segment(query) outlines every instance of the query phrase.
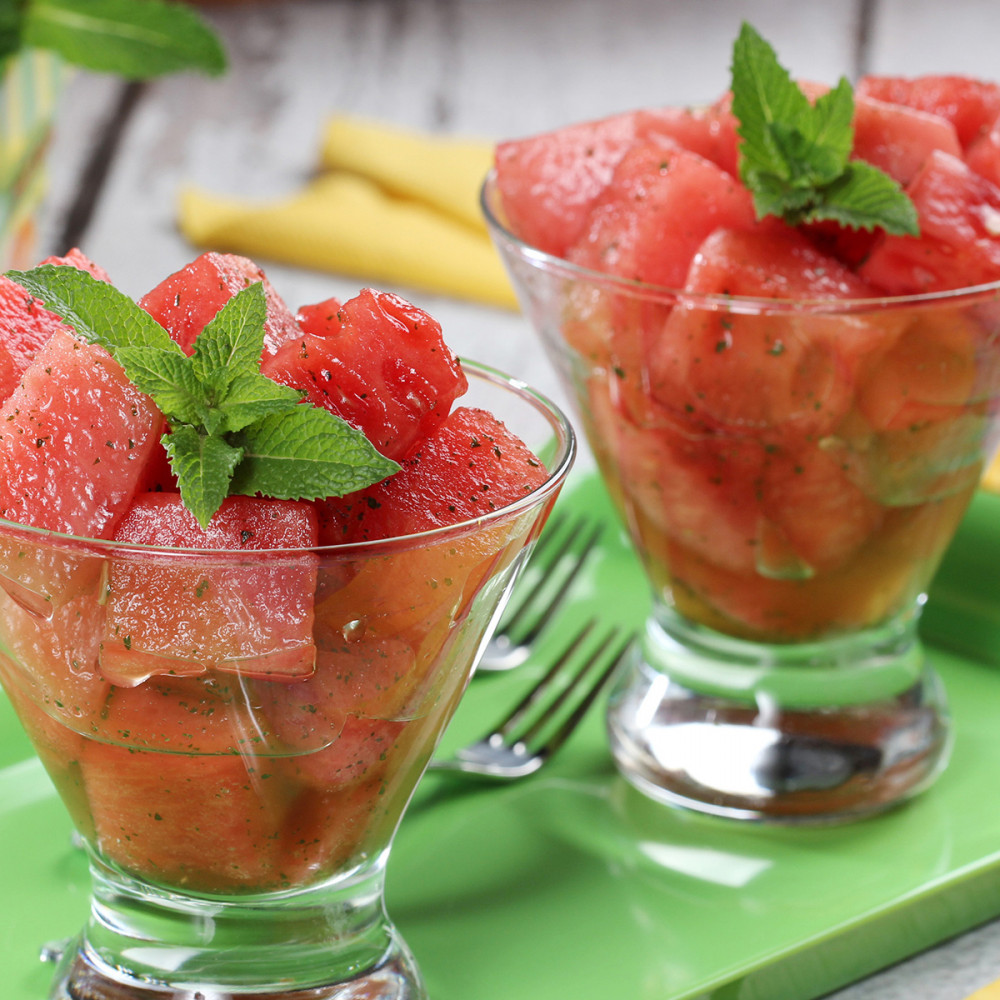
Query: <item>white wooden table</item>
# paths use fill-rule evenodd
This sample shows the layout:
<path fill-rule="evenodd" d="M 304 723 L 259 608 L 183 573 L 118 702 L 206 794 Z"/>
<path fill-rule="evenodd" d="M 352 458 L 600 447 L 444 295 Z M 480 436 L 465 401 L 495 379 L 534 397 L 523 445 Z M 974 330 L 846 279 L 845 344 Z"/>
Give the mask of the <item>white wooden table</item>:
<path fill-rule="evenodd" d="M 175 227 L 177 190 L 189 181 L 221 193 L 265 198 L 293 191 L 307 178 L 316 161 L 319 130 L 326 116 L 339 111 L 446 133 L 494 138 L 519 135 L 644 104 L 700 102 L 727 88 L 730 44 L 744 18 L 771 40 L 795 76 L 833 82 L 840 74 L 954 72 L 1000 79 L 1000 3 L 996 0 L 742 0 L 263 0 L 203 7 L 227 40 L 232 66 L 225 78 L 178 77 L 146 86 L 130 86 L 109 78 L 77 75 L 65 97 L 50 161 L 52 192 L 43 220 L 41 253 L 62 252 L 76 242 L 130 294 L 140 295 L 196 255 Z M 959 1000 L 1000 974 L 1000 925 L 989 925 L 836 994 L 837 1000 Z M 518 315 L 400 290 L 443 321 L 449 341 L 460 353 L 514 372 L 562 401 L 553 374 Z M 357 281 L 266 264 L 272 280 L 291 306 L 357 291 Z"/>

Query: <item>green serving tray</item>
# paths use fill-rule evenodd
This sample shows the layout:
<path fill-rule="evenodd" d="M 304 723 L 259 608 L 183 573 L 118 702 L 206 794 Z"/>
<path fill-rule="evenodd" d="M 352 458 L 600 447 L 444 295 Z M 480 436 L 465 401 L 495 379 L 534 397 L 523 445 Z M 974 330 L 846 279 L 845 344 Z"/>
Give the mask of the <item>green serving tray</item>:
<path fill-rule="evenodd" d="M 693 1000 L 809 1000 L 1000 914 L 1000 812 L 992 801 L 1000 766 L 1000 621 L 1000 498 L 983 494 L 977 498 L 940 572 L 925 618 L 925 633 L 950 695 L 956 736 L 951 763 L 934 787 L 915 801 L 886 815 L 842 827 L 785 828 L 717 820 L 653 804 L 616 775 L 607 752 L 600 712 L 595 711 L 551 765 L 533 778 L 503 787 L 465 784 L 439 772 L 426 775 L 399 830 L 388 869 L 388 907 L 423 968 L 432 1000 Z M 85 858 L 71 846 L 69 822 L 9 709 L 0 698 L 0 956 L 6 1000 L 44 1000 L 51 970 L 37 960 L 41 943 L 76 932 L 85 917 L 88 888 Z M 605 492 L 592 477 L 580 477 L 560 503 L 568 509 L 589 509 L 610 522 L 600 550 L 532 661 L 512 673 L 475 678 L 445 738 L 443 752 L 477 734 L 529 685 L 560 638 L 591 617 L 639 626 L 649 605 L 644 577 L 611 515 Z"/>

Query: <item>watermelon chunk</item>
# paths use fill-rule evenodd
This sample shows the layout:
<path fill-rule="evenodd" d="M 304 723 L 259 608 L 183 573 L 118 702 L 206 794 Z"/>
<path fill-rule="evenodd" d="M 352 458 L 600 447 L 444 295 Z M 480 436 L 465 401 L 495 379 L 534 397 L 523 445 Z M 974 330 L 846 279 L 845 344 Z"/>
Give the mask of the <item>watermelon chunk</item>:
<path fill-rule="evenodd" d="M 657 144 L 644 143 L 632 147 L 620 160 L 608 185 L 595 201 L 581 237 L 568 248 L 567 259 L 584 267 L 669 288 L 682 288 L 693 256 L 704 239 L 717 228 L 751 228 L 756 220 L 751 196 L 732 176 L 699 155 L 683 149 L 668 150 Z"/>
<path fill-rule="evenodd" d="M 0 356 L 0 391 L 5 399 L 16 383 L 17 377 L 11 381 L 7 371 L 7 354 L 18 378 L 22 374 L 36 354 L 57 330 L 66 332 L 68 328 L 59 317 L 45 308 L 22 287 L 4 275 L 0 275 L 0 342 L 3 352 Z M 78 267 L 87 271 L 99 280 L 110 281 L 107 273 L 74 247 L 65 257 L 48 257 L 40 263 Z"/>
<path fill-rule="evenodd" d="M 641 110 L 636 113 L 635 125 L 637 138 L 644 139 L 655 137 L 661 140 L 669 140 L 713 163 L 733 177 L 738 175 L 738 147 L 737 120 L 731 110 L 731 101 L 728 97 L 710 106 L 691 108 L 662 108 Z"/>
<path fill-rule="evenodd" d="M 263 284 L 267 303 L 263 352 L 265 356 L 273 353 L 285 342 L 301 335 L 292 313 L 273 287 L 262 269 L 249 259 L 238 255 L 207 252 L 164 280 L 139 300 L 139 305 L 165 327 L 175 341 L 188 353 L 192 352 L 196 337 L 228 300 L 241 290 L 258 281 Z"/>
<path fill-rule="evenodd" d="M 347 579 L 329 581 L 316 605 L 316 618 L 326 651 L 320 660 L 329 667 L 337 662 L 337 649 L 348 636 L 355 657 L 366 647 L 353 645 L 359 635 L 376 648 L 396 650 L 392 660 L 376 673 L 387 688 L 377 696 L 373 691 L 365 698 L 365 714 L 408 719 L 438 698 L 442 672 L 435 667 L 448 643 L 454 641 L 479 591 L 492 572 L 505 566 L 521 546 L 525 524 L 515 517 L 466 536 L 447 535 L 421 544 L 390 546 L 359 562 L 355 573 Z M 359 542 L 406 535 L 475 518 L 519 500 L 544 481 L 546 474 L 539 460 L 494 417 L 480 410 L 459 407 L 391 478 L 343 498 L 326 500 L 321 506 L 321 540 L 328 543 Z M 388 684 L 389 676 L 400 675 L 398 684 Z M 414 656 L 412 668 L 406 656 Z"/>
<path fill-rule="evenodd" d="M 422 443 L 416 453 L 404 462 L 400 472 L 364 490 L 327 501 L 328 518 L 321 526 L 321 539 L 324 543 L 353 542 L 407 535 L 481 516 L 523 498 L 545 481 L 546 473 L 542 463 L 496 417 L 482 410 L 460 406 Z"/>
<path fill-rule="evenodd" d="M 962 156 L 962 147 L 953 123 L 940 115 L 878 100 L 871 97 L 860 96 L 855 99 L 853 158 L 863 160 L 879 168 L 904 186 L 910 182 L 926 161 L 932 151 L 936 150 L 958 157 Z"/>
<path fill-rule="evenodd" d="M 945 118 L 953 125 L 961 145 L 965 148 L 1000 116 L 1000 86 L 994 83 L 957 75 L 932 75 L 912 78 L 870 75 L 860 78 L 855 94 L 913 108 Z"/>
<path fill-rule="evenodd" d="M 563 256 L 567 248 L 579 237 L 593 202 L 611 179 L 615 167 L 635 139 L 635 114 L 622 114 L 599 120 L 572 125 L 530 137 L 499 143 L 495 153 L 496 184 L 511 230 L 531 245 L 557 256 Z"/>
<path fill-rule="evenodd" d="M 331 297 L 320 302 L 301 306 L 296 313 L 295 319 L 302 333 L 321 337 L 334 335 L 340 330 L 343 324 L 341 309 L 343 304 L 339 297 Z"/>
<path fill-rule="evenodd" d="M 156 546 L 173 546 L 223 551 L 225 556 L 214 562 L 209 555 L 194 561 L 137 553 L 116 555 L 110 566 L 106 631 L 100 657 L 101 672 L 116 684 L 136 684 L 155 674 L 196 675 L 211 669 L 235 671 L 248 676 L 307 677 L 314 669 L 315 649 L 312 637 L 313 598 L 316 582 L 316 557 L 308 552 L 274 553 L 234 562 L 232 551 L 297 550 L 312 548 L 316 541 L 315 511 L 311 503 L 230 496 L 203 531 L 175 493 L 151 493 L 138 498 L 114 532 L 116 541 Z"/>
<path fill-rule="evenodd" d="M 93 538 L 109 538 L 136 493 L 162 419 L 154 404 L 127 379 L 121 368 L 102 347 L 83 343 L 63 328 L 56 329 L 24 374 L 19 386 L 0 408 L 0 516 L 24 525 Z M 81 548 L 60 551 L 30 537 L 17 538 L 7 531 L 0 539 L 0 574 L 9 593 L 40 615 L 50 616 L 54 607 L 93 586 L 101 562 Z"/>
<path fill-rule="evenodd" d="M 287 782 L 269 780 L 268 759 L 236 754 L 171 754 L 88 740 L 82 760 L 83 781 L 94 824 L 97 849 L 111 861 L 144 878 L 198 892 L 248 892 L 278 886 L 284 883 L 280 861 L 280 835 L 290 807 L 292 791 Z"/>
<path fill-rule="evenodd" d="M 1000 188 L 972 170 L 959 158 L 934 151 L 907 189 L 918 213 L 920 232 L 918 237 L 882 234 L 858 272 L 866 281 L 890 294 L 913 294 L 972 286 L 1000 279 Z"/>
<path fill-rule="evenodd" d="M 856 319 L 802 312 L 746 314 L 724 310 L 675 307 L 651 352 L 649 370 L 652 396 L 680 420 L 700 430 L 724 428 L 752 435 L 816 436 L 830 431 L 851 405 L 853 382 L 860 367 L 889 348 L 900 331 L 894 320 Z M 720 230 L 710 236 L 701 247 L 688 279 L 688 291 L 782 299 L 861 299 L 873 296 L 873 290 L 847 269 L 821 253 L 797 231 L 769 227 L 751 232 Z"/>
<path fill-rule="evenodd" d="M 326 408 L 363 432 L 382 454 L 397 461 L 403 459 L 446 418 L 454 400 L 467 390 L 467 380 L 455 355 L 444 342 L 440 325 L 422 310 L 392 294 L 367 289 L 332 312 L 329 301 L 306 313 L 308 327 L 322 332 L 302 335 L 262 363 L 262 372 L 275 381 L 299 389 L 313 405 Z"/>
<path fill-rule="evenodd" d="M 41 265 L 51 265 L 72 266 L 88 272 L 95 279 L 111 284 L 111 278 L 105 269 L 91 260 L 78 248 L 73 247 L 64 255 L 56 255 L 50 256 L 41 261 Z"/>

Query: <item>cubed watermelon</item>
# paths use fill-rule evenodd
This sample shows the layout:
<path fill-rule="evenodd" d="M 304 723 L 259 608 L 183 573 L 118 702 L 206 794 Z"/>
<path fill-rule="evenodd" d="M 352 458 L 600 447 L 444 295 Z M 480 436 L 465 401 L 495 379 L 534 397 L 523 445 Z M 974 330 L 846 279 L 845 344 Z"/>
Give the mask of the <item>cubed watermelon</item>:
<path fill-rule="evenodd" d="M 879 168 L 904 186 L 910 182 L 926 161 L 932 151 L 936 150 L 958 157 L 962 157 L 962 148 L 953 124 L 940 115 L 878 100 L 872 97 L 858 96 L 855 101 L 853 158 L 863 160 Z"/>
<path fill-rule="evenodd" d="M 660 338 L 654 343 L 648 363 L 652 396 L 679 419 L 701 429 L 726 428 L 750 435 L 815 436 L 828 432 L 844 416 L 851 401 L 854 380 L 861 366 L 889 348 L 900 331 L 890 315 L 883 319 L 841 317 L 791 310 L 748 314 L 720 309 L 678 307 L 672 311 Z M 689 275 L 687 287 L 691 292 L 782 299 L 864 299 L 875 294 L 870 286 L 818 250 L 796 230 L 768 226 L 751 232 L 719 230 L 704 241 Z"/>
<path fill-rule="evenodd" d="M 924 293 L 971 286 L 1000 279 L 1000 188 L 972 170 L 959 158 L 935 151 L 906 189 L 918 212 L 920 236 L 882 234 L 858 272 L 864 279 L 885 292 L 898 295 Z"/>
<path fill-rule="evenodd" d="M 20 524 L 93 538 L 109 538 L 137 491 L 162 418 L 154 403 L 128 380 L 121 368 L 102 347 L 81 342 L 64 328 L 58 328 L 37 354 L 14 393 L 0 406 L 0 516 Z M 93 586 L 100 563 L 83 548 L 60 551 L 32 538 L 16 538 L 6 532 L 0 539 L 0 574 L 8 591 L 39 614 L 51 615 L 53 607 Z"/>
<path fill-rule="evenodd" d="M 1000 85 L 959 75 L 939 75 L 931 74 L 912 78 L 871 75 L 860 78 L 856 88 L 857 94 L 935 114 L 951 122 L 963 147 L 968 147 L 973 140 L 995 122 L 1000 114 Z"/>
<path fill-rule="evenodd" d="M 272 354 L 285 342 L 301 335 L 293 314 L 272 286 L 264 271 L 249 259 L 238 255 L 207 252 L 164 280 L 139 300 L 139 305 L 165 327 L 172 337 L 187 353 L 191 353 L 196 337 L 228 300 L 241 290 L 256 282 L 262 282 L 265 291 L 267 304 L 264 339 L 264 355 Z"/>
<path fill-rule="evenodd" d="M 717 228 L 737 229 L 753 227 L 755 216 L 751 195 L 731 175 L 695 153 L 646 142 L 634 146 L 620 159 L 609 182 L 593 204 L 581 236 L 567 249 L 567 259 L 586 268 L 669 288 L 683 288 L 693 256 L 705 238 Z"/>
<path fill-rule="evenodd" d="M 57 330 L 66 331 L 67 327 L 55 314 L 46 309 L 22 287 L 4 275 L 0 275 L 0 346 L 9 356 L 17 377 L 11 379 L 7 373 L 7 359 L 0 355 L 0 391 L 4 399 L 13 389 L 21 375 L 39 350 Z M 107 273 L 74 247 L 66 256 L 45 258 L 41 263 L 76 267 L 87 271 L 99 280 L 109 281 Z"/>
<path fill-rule="evenodd" d="M 327 501 L 327 517 L 321 525 L 321 539 L 328 544 L 402 536 L 475 518 L 523 498 L 546 480 L 544 465 L 494 415 L 476 408 L 459 407 L 423 442 L 398 473 L 362 491 Z"/>
<path fill-rule="evenodd" d="M 633 114 L 624 114 L 562 128 L 530 137 L 502 142 L 497 146 L 495 156 L 496 183 L 511 229 L 531 245 L 561 257 L 581 233 L 593 202 L 610 181 L 615 166 L 635 140 L 635 118 Z"/>
<path fill-rule="evenodd" d="M 637 139 L 647 139 L 653 137 L 672 140 L 682 147 L 703 157 L 736 178 L 738 170 L 738 147 L 737 120 L 731 110 L 731 101 L 728 97 L 712 105 L 692 108 L 661 108 L 641 110 L 636 113 L 635 124 Z"/>
<path fill-rule="evenodd" d="M 456 356 L 444 342 L 440 325 L 422 310 L 392 294 L 367 289 L 332 312 L 329 301 L 306 313 L 307 327 L 321 332 L 301 335 L 262 363 L 262 372 L 275 381 L 301 390 L 312 404 L 329 410 L 363 432 L 381 454 L 398 461 L 404 458 L 446 418 L 455 399 L 467 390 L 467 381 Z"/>
<path fill-rule="evenodd" d="M 91 740 L 86 745 L 82 762 L 83 780 L 96 832 L 96 847 L 107 859 L 147 880 L 196 892 L 219 893 L 258 891 L 283 885 L 280 836 L 295 793 L 287 781 L 271 780 L 270 760 L 249 755 L 164 753 Z"/>
<path fill-rule="evenodd" d="M 215 668 L 253 676 L 307 677 L 314 669 L 315 649 L 312 637 L 313 599 L 316 583 L 316 556 L 301 550 L 314 547 L 316 540 L 315 509 L 307 502 L 229 496 L 204 531 L 176 493 L 151 493 L 138 498 L 115 531 L 116 541 L 220 551 L 225 554 L 215 561 L 210 555 L 187 559 L 121 551 L 111 562 L 108 590 L 107 624 L 100 659 L 102 673 L 117 684 L 135 684 L 155 674 L 196 675 Z M 245 560 L 234 559 L 233 552 L 248 552 Z"/>

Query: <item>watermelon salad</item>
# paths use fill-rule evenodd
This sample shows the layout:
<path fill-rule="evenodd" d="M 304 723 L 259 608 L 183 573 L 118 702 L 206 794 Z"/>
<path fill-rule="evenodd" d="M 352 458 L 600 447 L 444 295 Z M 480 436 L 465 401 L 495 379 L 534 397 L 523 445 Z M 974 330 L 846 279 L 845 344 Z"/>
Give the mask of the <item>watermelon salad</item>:
<path fill-rule="evenodd" d="M 911 607 L 927 584 L 975 487 L 990 446 L 999 382 L 996 355 L 1000 326 L 996 293 L 948 295 L 955 290 L 1000 282 L 1000 85 L 956 76 L 897 78 L 867 76 L 855 86 L 844 168 L 876 166 L 917 224 L 910 232 L 821 214 L 761 212 L 733 90 L 705 108 L 645 108 L 498 144 L 488 205 L 500 243 L 523 270 L 547 253 L 548 300 L 526 279 L 523 303 L 575 393 L 588 438 L 659 595 L 687 618 L 732 635 L 775 643 L 820 638 L 884 623 Z M 804 81 L 798 88 L 813 110 L 832 88 Z"/>
<path fill-rule="evenodd" d="M 165 416 L 103 346 L 85 341 L 10 277 L 0 278 L 0 517 L 0 678 L 80 829 L 106 861 L 146 879 L 204 894 L 243 894 L 304 886 L 380 856 L 468 677 L 476 647 L 520 549 L 541 527 L 538 508 L 476 521 L 527 496 L 549 478 L 541 462 L 491 412 L 460 404 L 469 380 L 432 317 L 397 296 L 367 289 L 345 303 L 331 299 L 291 312 L 251 260 L 209 252 L 165 280 L 138 303 L 190 355 L 199 333 L 238 291 L 260 281 L 267 299 L 260 372 L 341 418 L 399 465 L 399 472 L 346 495 L 301 499 L 231 494 L 203 527 L 185 504 L 164 447 Z M 46 263 L 108 276 L 77 250 Z"/>

